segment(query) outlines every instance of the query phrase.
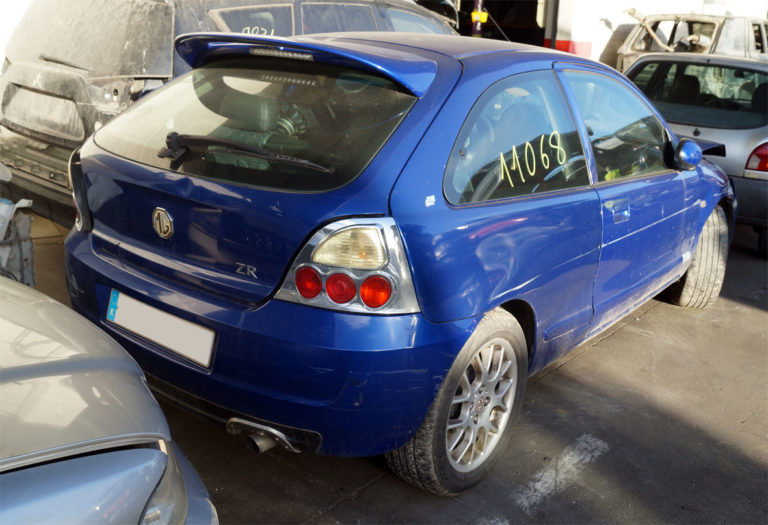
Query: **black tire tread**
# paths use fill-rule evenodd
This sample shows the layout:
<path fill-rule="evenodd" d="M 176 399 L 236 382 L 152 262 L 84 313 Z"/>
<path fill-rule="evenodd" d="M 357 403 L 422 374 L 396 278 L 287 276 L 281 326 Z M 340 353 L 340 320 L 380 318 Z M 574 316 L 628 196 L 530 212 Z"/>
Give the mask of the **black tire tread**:
<path fill-rule="evenodd" d="M 440 495 L 456 495 L 462 491 L 453 490 L 442 482 L 441 477 L 434 459 L 439 451 L 434 450 L 435 444 L 434 435 L 437 423 L 439 406 L 438 399 L 440 394 L 438 394 L 432 404 L 420 428 L 409 441 L 399 448 L 385 453 L 386 460 L 391 470 L 402 479 L 424 490 Z M 498 307 L 484 316 L 483 322 L 495 326 L 503 325 L 508 326 L 513 325 L 519 335 L 517 345 L 524 344 L 524 337 L 517 321 L 512 315 Z M 514 421 L 514 416 L 508 424 L 508 429 Z M 527 352 L 524 369 L 527 370 Z"/>
<path fill-rule="evenodd" d="M 719 296 L 725 273 L 728 249 L 728 225 L 725 213 L 720 206 L 716 206 L 704 225 L 690 265 L 683 277 L 671 287 L 670 301 L 677 305 L 690 308 L 703 309 L 711 305 Z"/>

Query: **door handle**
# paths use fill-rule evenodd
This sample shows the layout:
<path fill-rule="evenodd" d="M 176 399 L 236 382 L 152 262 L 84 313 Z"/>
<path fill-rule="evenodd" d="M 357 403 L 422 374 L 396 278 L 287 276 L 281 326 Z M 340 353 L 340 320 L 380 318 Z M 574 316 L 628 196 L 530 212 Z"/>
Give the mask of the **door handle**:
<path fill-rule="evenodd" d="M 630 207 L 628 199 L 619 199 L 606 202 L 606 206 L 611 212 L 613 218 L 613 222 L 616 224 L 628 221 L 630 218 Z"/>

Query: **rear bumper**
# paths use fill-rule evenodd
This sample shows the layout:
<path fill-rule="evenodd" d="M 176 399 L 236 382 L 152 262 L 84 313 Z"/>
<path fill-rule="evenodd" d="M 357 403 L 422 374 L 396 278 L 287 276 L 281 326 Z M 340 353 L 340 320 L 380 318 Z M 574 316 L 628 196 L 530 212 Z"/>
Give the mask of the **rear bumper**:
<path fill-rule="evenodd" d="M 114 336 L 133 355 L 147 374 L 161 380 L 154 386 L 174 400 L 222 421 L 235 417 L 277 429 L 298 449 L 339 456 L 364 456 L 378 454 L 400 446 L 417 431 L 452 362 L 476 325 L 477 318 L 434 325 L 418 314 L 380 316 L 340 313 L 272 299 L 261 305 L 249 305 L 179 287 L 94 253 L 89 235 L 72 232 L 66 242 L 67 280 L 73 307 Z M 204 368 L 105 320 L 110 292 L 113 288 L 149 305 L 216 331 L 211 368 Z"/>
<path fill-rule="evenodd" d="M 733 176 L 730 177 L 738 202 L 737 223 L 746 224 L 761 227 L 768 227 L 768 180 L 764 180 Z"/>

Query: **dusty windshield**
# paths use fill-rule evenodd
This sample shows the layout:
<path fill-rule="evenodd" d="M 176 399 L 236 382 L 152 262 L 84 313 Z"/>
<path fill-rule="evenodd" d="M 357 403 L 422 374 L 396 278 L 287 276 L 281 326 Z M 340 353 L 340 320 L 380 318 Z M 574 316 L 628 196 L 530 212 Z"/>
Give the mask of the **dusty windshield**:
<path fill-rule="evenodd" d="M 234 184 L 291 191 L 324 191 L 341 186 L 358 176 L 388 139 L 414 103 L 415 98 L 387 79 L 358 71 L 317 63 L 271 59 L 231 59 L 192 71 L 142 101 L 96 133 L 95 142 L 110 152 L 155 167 Z"/>
<path fill-rule="evenodd" d="M 6 49 L 6 55 L 11 62 L 24 60 L 35 61 L 41 60 L 77 69 L 92 77 L 130 75 L 169 76 L 171 72 L 173 28 L 173 12 L 171 6 L 164 2 L 155 0 L 100 0 L 95 3 L 91 0 L 35 0 L 17 27 Z"/>

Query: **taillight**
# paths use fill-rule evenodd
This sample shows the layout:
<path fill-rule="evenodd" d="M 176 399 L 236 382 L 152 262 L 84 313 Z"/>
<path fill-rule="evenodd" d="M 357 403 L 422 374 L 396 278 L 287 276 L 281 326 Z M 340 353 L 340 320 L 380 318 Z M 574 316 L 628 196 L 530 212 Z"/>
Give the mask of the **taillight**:
<path fill-rule="evenodd" d="M 745 169 L 760 172 L 768 172 L 768 143 L 764 143 L 753 150 L 745 166 Z"/>
<path fill-rule="evenodd" d="M 341 304 L 347 303 L 354 299 L 357 292 L 357 288 L 353 279 L 349 276 L 343 273 L 334 273 L 327 278 L 325 288 L 329 298 L 336 303 Z"/>
<path fill-rule="evenodd" d="M 322 281 L 318 272 L 314 269 L 310 267 L 302 267 L 296 271 L 295 279 L 296 287 L 301 296 L 308 299 L 316 297 L 322 290 Z"/>
<path fill-rule="evenodd" d="M 275 298 L 323 308 L 360 313 L 395 314 L 419 312 L 419 308 L 405 252 L 399 232 L 393 219 L 389 218 L 370 219 L 347 219 L 330 224 L 314 234 L 299 253 L 278 292 Z"/>
<path fill-rule="evenodd" d="M 379 275 L 375 275 L 365 279 L 360 288 L 360 297 L 363 303 L 372 308 L 378 308 L 386 304 L 391 296 L 392 289 L 390 283 L 386 278 Z"/>

